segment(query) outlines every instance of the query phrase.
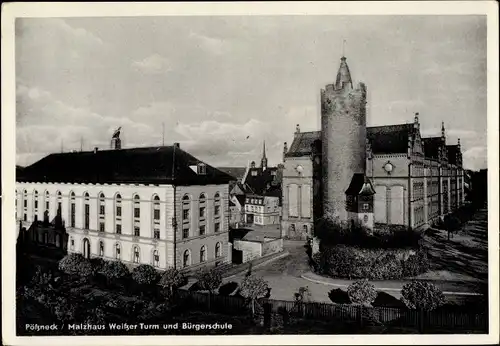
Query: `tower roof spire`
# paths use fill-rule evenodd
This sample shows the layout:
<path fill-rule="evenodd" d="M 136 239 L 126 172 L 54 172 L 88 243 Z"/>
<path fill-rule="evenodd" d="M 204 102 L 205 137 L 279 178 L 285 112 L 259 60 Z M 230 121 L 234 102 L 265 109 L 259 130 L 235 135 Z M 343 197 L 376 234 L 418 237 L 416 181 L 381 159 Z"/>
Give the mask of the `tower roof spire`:
<path fill-rule="evenodd" d="M 265 159 L 266 157 L 266 152 L 265 139 L 263 142 L 263 154 L 262 158 Z"/>
<path fill-rule="evenodd" d="M 350 88 L 352 89 L 353 88 L 352 81 L 350 73 L 348 66 L 346 62 L 346 58 L 344 55 L 341 57 L 341 61 L 339 69 L 337 74 L 335 86 L 336 89 Z"/>

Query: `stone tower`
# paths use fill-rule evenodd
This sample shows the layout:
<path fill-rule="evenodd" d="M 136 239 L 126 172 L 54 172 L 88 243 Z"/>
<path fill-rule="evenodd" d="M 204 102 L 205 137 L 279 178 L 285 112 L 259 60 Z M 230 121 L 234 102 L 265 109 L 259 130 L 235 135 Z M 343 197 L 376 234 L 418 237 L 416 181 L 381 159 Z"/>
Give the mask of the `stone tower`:
<path fill-rule="evenodd" d="M 366 86 L 361 82 L 354 89 L 349 69 L 345 57 L 342 57 L 335 84 L 328 84 L 321 92 L 322 159 L 323 191 L 323 216 L 344 221 L 349 219 L 346 209 L 346 192 L 355 174 L 365 174 L 366 136 Z"/>

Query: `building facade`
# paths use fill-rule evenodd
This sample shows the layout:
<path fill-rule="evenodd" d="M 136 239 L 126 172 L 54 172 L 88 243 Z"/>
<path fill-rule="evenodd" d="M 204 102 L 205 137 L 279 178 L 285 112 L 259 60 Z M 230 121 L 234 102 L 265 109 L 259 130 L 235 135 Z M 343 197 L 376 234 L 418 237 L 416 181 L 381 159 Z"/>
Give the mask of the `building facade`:
<path fill-rule="evenodd" d="M 252 224 L 265 226 L 268 225 L 280 225 L 280 214 L 279 197 L 270 196 L 266 196 L 254 195 L 250 194 L 246 196 L 244 208 L 245 212 L 244 216 L 245 220 L 245 223 L 250 225 Z"/>
<path fill-rule="evenodd" d="M 231 246 L 228 242 L 228 184 L 230 177 L 198 160 L 179 148 L 179 146 L 169 147 L 141 148 L 88 152 L 53 154 L 26 168 L 22 176 L 17 178 L 17 217 L 28 230 L 34 221 L 43 219 L 45 213 L 51 221 L 59 212 L 68 237 L 67 252 L 81 253 L 86 257 L 99 257 L 109 260 L 119 260 L 129 265 L 148 264 L 163 270 L 172 267 L 189 270 L 204 266 L 218 265 L 230 260 Z"/>
<path fill-rule="evenodd" d="M 411 123 L 371 127 L 366 127 L 365 105 L 366 101 L 366 87 L 361 83 L 353 90 L 349 69 L 343 56 L 335 84 L 327 85 L 326 89 L 321 91 L 322 131 L 301 132 L 298 124 L 290 148 L 284 147 L 282 237 L 304 240 L 313 234 L 314 221 L 323 216 L 334 217 L 342 221 L 353 218 L 347 207 L 346 190 L 352 185 L 354 177 L 364 173 L 363 180 L 373 188 L 373 224 L 403 225 L 416 229 L 424 228 L 464 204 L 464 174 L 460 141 L 455 145 L 447 145 L 444 124 L 439 137 L 421 138 L 418 112 Z"/>

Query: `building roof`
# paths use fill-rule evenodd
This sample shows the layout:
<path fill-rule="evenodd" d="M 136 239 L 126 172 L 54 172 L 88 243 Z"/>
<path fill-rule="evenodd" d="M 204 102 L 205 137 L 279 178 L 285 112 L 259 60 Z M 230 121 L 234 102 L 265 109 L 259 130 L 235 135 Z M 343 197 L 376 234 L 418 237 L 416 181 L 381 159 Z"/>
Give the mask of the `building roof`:
<path fill-rule="evenodd" d="M 190 168 L 203 162 L 178 147 L 172 146 L 161 146 L 159 147 L 151 147 L 110 150 L 50 154 L 32 165 L 25 168 L 21 177 L 17 177 L 17 181 L 35 182 L 72 183 L 125 183 L 191 185 L 224 184 L 235 178 L 211 166 L 206 165 L 206 175 L 199 174 Z"/>
<path fill-rule="evenodd" d="M 277 189 L 281 190 L 281 182 L 278 173 L 279 169 L 276 167 L 269 167 L 264 170 L 260 167 L 256 167 L 254 168 L 250 168 L 249 172 L 246 178 L 245 183 L 250 188 L 252 193 L 259 195 L 265 195 Z M 255 176 L 253 172 L 256 172 Z"/>
<path fill-rule="evenodd" d="M 246 167 L 217 167 L 217 169 L 225 173 L 234 177 L 235 179 L 240 180 L 242 179 L 246 171 Z"/>
<path fill-rule="evenodd" d="M 439 157 L 439 148 L 442 147 L 442 137 L 440 136 L 438 137 L 432 137 L 422 138 L 423 142 L 424 149 L 424 153 L 425 157 L 430 158 L 438 159 Z"/>
<path fill-rule="evenodd" d="M 336 83 L 335 85 L 336 89 L 340 89 L 344 87 L 345 86 L 350 86 L 351 90 L 352 88 L 352 81 L 350 73 L 349 68 L 346 62 L 346 58 L 343 56 L 341 59 L 340 67 L 339 68 L 336 79 Z"/>
<path fill-rule="evenodd" d="M 363 173 L 355 173 L 352 178 L 351 182 L 349 186 L 345 192 L 348 195 L 372 195 L 376 193 L 371 183 Z"/>
<path fill-rule="evenodd" d="M 315 131 L 311 132 L 300 132 L 296 133 L 293 141 L 288 151 L 285 155 L 287 157 L 298 157 L 310 155 L 312 152 L 312 147 L 316 140 L 321 141 L 321 131 Z"/>
<path fill-rule="evenodd" d="M 413 124 L 400 124 L 396 125 L 391 125 L 372 127 L 367 127 L 367 138 L 369 139 L 372 152 L 376 154 L 407 153 L 408 149 L 408 142 L 414 134 L 415 129 Z"/>

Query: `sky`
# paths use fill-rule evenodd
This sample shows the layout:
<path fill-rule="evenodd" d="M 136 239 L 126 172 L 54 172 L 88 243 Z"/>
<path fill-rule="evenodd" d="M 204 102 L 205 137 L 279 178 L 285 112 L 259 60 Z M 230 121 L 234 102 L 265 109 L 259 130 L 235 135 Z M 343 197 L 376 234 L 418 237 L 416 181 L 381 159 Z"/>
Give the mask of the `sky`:
<path fill-rule="evenodd" d="M 364 82 L 368 90 L 368 126 L 385 125 L 411 122 L 418 111 L 423 136 L 440 135 L 441 121 L 445 122 L 448 144 L 454 144 L 461 139 L 465 167 L 469 169 L 487 168 L 486 36 L 486 16 L 464 16 L 233 16 L 86 18 L 25 18 L 16 20 L 16 157 L 18 165 L 28 165 L 53 152 L 80 150 L 82 137 L 84 150 L 109 149 L 112 132 L 121 125 L 123 147 L 154 146 L 178 142 L 182 148 L 213 166 L 244 166 L 251 160 L 260 161 L 264 139 L 270 166 L 282 162 L 283 142 L 291 144 L 296 124 L 300 124 L 301 131 L 320 130 L 319 89 L 335 81 L 343 49 L 354 81 Z"/>

